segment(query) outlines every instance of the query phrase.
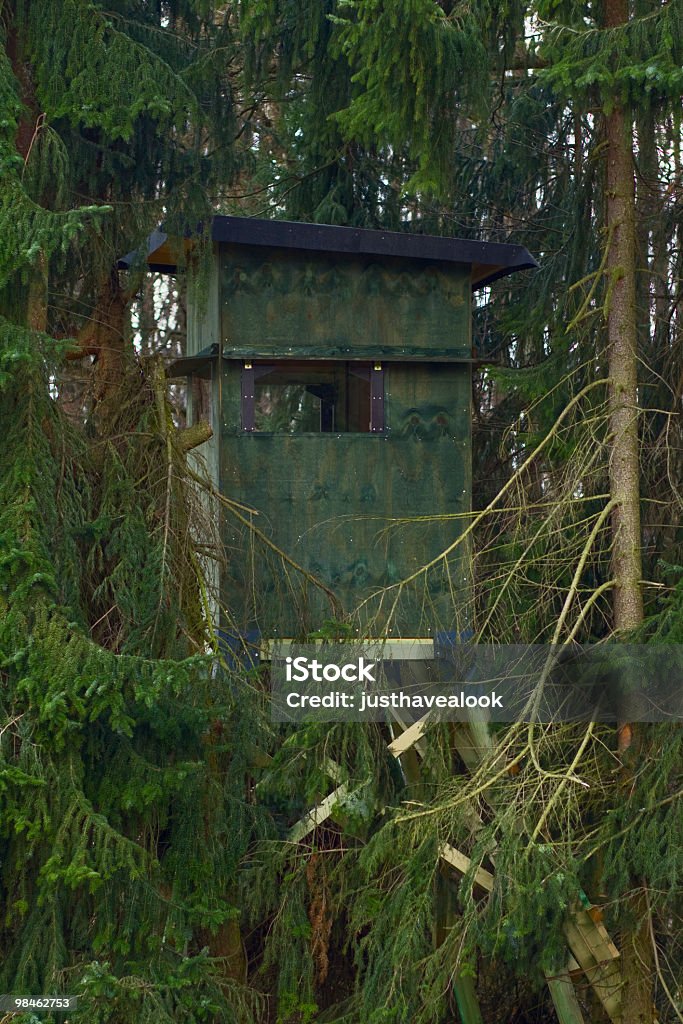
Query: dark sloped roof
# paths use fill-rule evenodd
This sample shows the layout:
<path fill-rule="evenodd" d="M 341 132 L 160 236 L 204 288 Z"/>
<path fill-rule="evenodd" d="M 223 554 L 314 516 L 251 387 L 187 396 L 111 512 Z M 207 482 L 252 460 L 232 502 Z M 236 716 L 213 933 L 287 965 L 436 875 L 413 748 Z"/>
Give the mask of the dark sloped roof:
<path fill-rule="evenodd" d="M 525 248 L 519 245 L 473 241 L 465 239 L 305 223 L 226 216 L 217 216 L 212 219 L 211 232 L 213 241 L 240 245 L 259 246 L 319 252 L 382 256 L 453 263 L 472 267 L 472 288 L 482 287 L 501 277 L 523 269 L 536 268 L 538 264 Z M 170 238 L 161 230 L 157 230 L 148 238 L 147 261 L 150 269 L 168 273 L 176 271 L 179 240 Z M 130 267 L 138 257 L 135 252 L 118 261 L 121 268 Z"/>

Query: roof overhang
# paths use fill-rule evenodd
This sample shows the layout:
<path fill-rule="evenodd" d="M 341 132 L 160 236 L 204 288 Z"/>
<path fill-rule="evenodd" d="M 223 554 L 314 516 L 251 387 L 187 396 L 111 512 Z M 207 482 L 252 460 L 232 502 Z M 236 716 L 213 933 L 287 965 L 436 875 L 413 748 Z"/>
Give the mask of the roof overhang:
<path fill-rule="evenodd" d="M 538 268 L 537 262 L 522 245 L 473 241 L 466 239 L 304 223 L 216 215 L 211 222 L 211 237 L 213 242 L 313 252 L 376 256 L 453 264 L 471 267 L 472 289 L 481 288 L 500 278 L 521 270 Z M 174 273 L 185 264 L 193 246 L 192 233 L 181 239 L 158 230 L 148 237 L 146 263 L 151 271 Z M 117 265 L 122 269 L 128 269 L 140 260 L 140 254 L 133 252 L 122 258 Z"/>

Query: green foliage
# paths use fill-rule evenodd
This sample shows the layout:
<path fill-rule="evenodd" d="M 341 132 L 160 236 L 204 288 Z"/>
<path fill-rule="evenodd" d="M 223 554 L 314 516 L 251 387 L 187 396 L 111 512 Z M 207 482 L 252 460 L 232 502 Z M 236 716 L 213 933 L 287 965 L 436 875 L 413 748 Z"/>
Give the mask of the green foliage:
<path fill-rule="evenodd" d="M 540 986 L 543 968 L 562 962 L 561 923 L 581 895 L 611 902 L 608 923 L 632 924 L 625 898 L 637 874 L 649 890 L 657 939 L 675 966 L 680 953 L 671 934 L 681 927 L 680 738 L 675 730 L 646 729 L 632 788 L 624 792 L 610 728 L 499 729 L 494 762 L 469 776 L 445 727 L 430 731 L 426 757 L 414 775 L 386 753 L 387 730 L 362 726 L 281 730 L 269 772 L 256 787 L 249 751 L 273 745 L 262 715 L 260 679 L 218 670 L 202 653 L 211 638 L 193 550 L 201 512 L 188 504 L 185 470 L 155 368 L 130 359 L 109 421 L 76 429 L 63 416 L 49 388 L 64 341 L 92 315 L 115 258 L 138 245 L 162 217 L 178 231 L 204 218 L 213 201 L 234 211 L 226 190 L 241 169 L 250 171 L 240 212 L 518 241 L 540 256 L 541 272 L 496 286 L 477 306 L 477 352 L 498 365 L 475 380 L 475 493 L 482 508 L 550 428 L 568 401 L 604 374 L 604 320 L 610 288 L 601 267 L 605 218 L 600 111 L 627 103 L 637 127 L 641 350 L 644 356 L 643 472 L 650 578 L 668 586 L 649 590 L 645 638 L 675 642 L 681 636 L 681 584 L 661 563 L 681 564 L 669 381 L 678 380 L 675 297 L 660 298 L 661 283 L 681 278 L 674 185 L 665 173 L 680 160 L 681 4 L 644 3 L 626 26 L 606 33 L 594 19 L 597 7 L 573 2 L 457 4 L 446 0 L 250 0 L 226 8 L 185 0 L 166 4 L 21 2 L 3 7 L 0 59 L 0 310 L 0 424 L 4 443 L 0 459 L 0 893 L 0 982 L 6 990 L 68 989 L 82 994 L 81 1019 L 109 1024 L 264 1020 L 264 1002 L 231 977 L 211 946 L 241 916 L 249 918 L 257 983 L 276 995 L 274 1014 L 289 1024 L 336 1016 L 319 969 L 324 944 L 345 970 L 340 1021 L 431 1022 L 455 1012 L 447 996 L 455 970 L 478 974 L 478 990 L 525 976 Z M 602 386 L 583 399 L 496 516 L 485 521 L 477 535 L 477 624 L 483 638 L 535 640 L 552 634 L 585 541 L 601 513 L 609 452 Z M 581 639 L 609 633 L 609 594 L 577 618 L 610 572 L 606 528 L 591 547 L 573 610 Z M 351 793 L 301 845 L 282 841 L 292 824 L 335 786 L 329 761 Z M 465 881 L 437 867 L 439 845 L 448 840 L 473 859 Z M 494 894 L 484 902 L 470 884 L 479 863 L 495 872 Z M 47 310 L 48 334 L 27 331 L 29 305 L 35 298 Z M 317 635 L 332 642 L 345 632 L 342 623 L 326 622 Z M 500 764 L 518 754 L 520 771 L 500 779 Z M 237 121 L 241 105 L 255 112 L 251 126 Z"/>
<path fill-rule="evenodd" d="M 437 909 L 435 898 L 435 873 L 437 869 L 437 849 L 431 837 L 414 841 L 407 846 L 397 830 L 389 825 L 379 831 L 361 855 L 359 866 L 365 885 L 353 909 L 351 928 L 363 935 L 356 949 L 356 962 L 362 978 L 362 1018 L 369 1020 L 433 1020 L 443 1005 L 443 986 L 439 994 L 438 984 L 444 977 L 433 978 L 433 963 L 424 972 L 425 962 L 433 948 L 432 932 Z"/>
<path fill-rule="evenodd" d="M 683 566 L 677 565 L 672 565 L 662 561 L 658 566 L 667 589 L 656 610 L 648 617 L 643 625 L 642 632 L 643 638 L 652 643 L 683 643 Z"/>
<path fill-rule="evenodd" d="M 582 105 L 596 102 L 608 111 L 616 102 L 636 105 L 665 103 L 679 98 L 683 85 L 683 12 L 678 2 L 654 6 L 647 14 L 631 18 L 622 26 L 610 29 L 604 28 L 587 9 L 588 5 L 574 3 L 558 5 L 552 0 L 538 4 L 538 15 L 547 22 L 547 32 L 540 52 L 549 64 L 541 71 L 540 78 L 548 82 L 558 94 L 577 99 Z"/>
<path fill-rule="evenodd" d="M 353 639 L 354 635 L 354 628 L 349 623 L 341 622 L 331 619 L 325 619 L 320 627 L 315 631 L 309 634 L 307 639 L 312 640 L 322 640 L 331 642 L 338 641 L 349 641 Z"/>
<path fill-rule="evenodd" d="M 23 52 L 36 70 L 36 90 L 40 105 L 50 123 L 63 118 L 84 129 L 101 129 L 110 141 L 131 140 L 137 119 L 144 115 L 151 116 L 162 132 L 188 116 L 197 121 L 197 98 L 184 80 L 183 68 L 168 64 L 168 49 L 156 52 L 143 42 L 146 25 L 133 23 L 133 33 L 124 20 L 125 5 L 121 11 L 105 11 L 99 4 L 68 0 L 62 3 L 37 6 L 19 1 L 16 13 L 16 26 L 24 41 Z"/>
<path fill-rule="evenodd" d="M 558 850 L 549 845 L 539 844 L 528 846 L 528 836 L 509 832 L 496 853 L 496 875 L 509 881 L 498 886 L 482 920 L 478 920 L 475 927 L 482 950 L 496 960 L 503 960 L 518 977 L 533 979 L 538 986 L 542 984 L 545 972 L 552 973 L 566 958 L 566 944 L 563 933 L 563 925 L 573 908 L 578 905 L 581 890 L 578 877 L 579 867 L 578 863 L 564 862 Z"/>
<path fill-rule="evenodd" d="M 137 247 L 163 216 L 171 226 L 207 216 L 209 193 L 226 182 L 238 166 L 235 119 L 229 77 L 235 46 L 227 20 L 216 17 L 210 4 L 182 0 L 164 6 L 96 3 L 80 0 L 36 5 L 19 0 L 4 11 L 2 37 L 5 44 L 0 57 L 0 93 L 5 119 L 0 128 L 0 226 L 7 241 L 0 264 L 0 310 L 21 320 L 23 306 L 16 296 L 17 285 L 27 283 L 33 267 L 60 293 L 58 328 L 66 334 L 92 306 L 118 257 Z M 206 133 L 212 136 L 212 158 L 206 160 Z M 81 263 L 77 247 L 88 246 L 89 259 Z M 72 291 L 79 277 L 77 303 Z"/>
<path fill-rule="evenodd" d="M 653 894 L 654 907 L 666 906 L 668 894 L 680 893 L 683 874 L 683 817 L 681 810 L 683 783 L 683 739 L 679 726 L 660 726 L 641 726 L 640 754 L 643 765 L 638 772 L 629 799 L 616 802 L 608 811 L 601 830 L 600 845 L 604 845 L 603 860 L 603 878 L 609 894 L 617 894 L 627 890 L 632 878 L 646 879 Z M 616 900 L 616 916 L 629 918 L 629 907 Z"/>
<path fill-rule="evenodd" d="M 0 923 L 1 985 L 4 991 L 68 991 L 83 995 L 76 1019 L 106 1021 L 246 1021 L 258 1017 L 258 998 L 224 975 L 225 964 L 211 955 L 212 935 L 234 920 L 238 866 L 253 836 L 267 832 L 267 817 L 244 800 L 249 746 L 263 729 L 258 694 L 239 677 L 230 678 L 201 652 L 206 626 L 201 617 L 190 535 L 178 526 L 188 514 L 189 498 L 177 452 L 170 512 L 175 527 L 169 541 L 163 527 L 168 508 L 165 472 L 150 481 L 140 470 L 148 457 L 139 439 L 143 433 L 156 435 L 163 451 L 165 425 L 138 374 L 133 379 L 126 434 L 115 444 L 91 448 L 61 414 L 48 389 L 47 339 L 7 324 L 1 334 L 3 375 L 0 426 L 7 441 L 0 462 L 0 661 L 3 728 L 0 740 L 0 884 L 4 914 Z M 100 599 L 107 604 L 110 619 L 104 632 L 98 630 Z"/>
<path fill-rule="evenodd" d="M 357 3 L 349 0 L 338 5 L 339 14 L 333 18 L 339 29 L 335 44 L 346 57 L 352 72 L 351 81 L 358 86 L 348 107 L 335 115 L 345 136 L 359 141 L 366 147 L 376 144 L 405 147 L 418 168 L 406 188 L 436 192 L 444 179 L 452 150 L 452 134 L 456 129 L 458 106 L 467 100 L 475 111 L 488 90 L 488 73 L 484 26 L 489 13 L 489 4 L 480 4 L 448 17 L 441 6 L 432 0 L 404 0 L 388 3 L 383 0 Z"/>

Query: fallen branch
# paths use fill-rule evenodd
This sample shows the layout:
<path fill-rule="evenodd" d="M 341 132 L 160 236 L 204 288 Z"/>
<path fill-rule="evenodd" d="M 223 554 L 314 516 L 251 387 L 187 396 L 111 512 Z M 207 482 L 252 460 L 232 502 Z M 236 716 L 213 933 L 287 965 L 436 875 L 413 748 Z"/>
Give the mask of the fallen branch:
<path fill-rule="evenodd" d="M 185 452 L 192 450 L 210 439 L 213 435 L 213 430 L 209 423 L 205 421 L 201 421 L 193 425 L 184 429 L 178 430 L 177 434 L 181 449 Z"/>

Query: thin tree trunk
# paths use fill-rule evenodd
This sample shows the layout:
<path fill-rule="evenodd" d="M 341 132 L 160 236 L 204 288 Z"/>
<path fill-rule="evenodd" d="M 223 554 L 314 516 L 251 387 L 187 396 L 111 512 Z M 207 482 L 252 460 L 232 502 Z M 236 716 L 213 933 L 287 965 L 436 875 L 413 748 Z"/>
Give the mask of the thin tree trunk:
<path fill-rule="evenodd" d="M 617 584 L 614 591 L 614 627 L 618 632 L 637 628 L 643 620 L 640 508 L 637 371 L 635 202 L 632 124 L 623 107 L 617 104 L 606 118 L 607 154 L 606 210 L 610 249 L 607 263 L 610 289 L 607 325 L 610 386 L 610 429 L 612 438 L 610 464 L 610 491 L 617 504 L 612 517 L 613 569 Z M 626 0 L 607 0 L 607 15 L 622 11 L 624 16 L 608 24 L 614 25 L 627 19 Z M 625 750 L 630 744 L 630 730 L 626 725 L 620 733 L 620 746 Z"/>
<path fill-rule="evenodd" d="M 43 332 L 47 331 L 48 279 L 47 261 L 43 252 L 38 255 L 35 267 L 31 273 L 28 291 L 27 306 L 27 326 L 32 330 Z"/>
<path fill-rule="evenodd" d="M 25 165 L 28 160 L 37 135 L 41 128 L 42 118 L 37 100 L 32 70 L 21 51 L 16 31 L 11 22 L 6 43 L 6 51 L 11 63 L 13 72 L 19 85 L 23 109 L 23 114 L 18 123 L 15 139 L 16 149 Z M 47 295 L 48 271 L 44 254 L 41 250 L 37 257 L 35 267 L 30 276 L 26 300 L 26 323 L 29 329 L 44 332 L 47 327 Z"/>
<path fill-rule="evenodd" d="M 617 585 L 614 591 L 614 627 L 617 632 L 631 631 L 643 621 L 638 429 L 636 287 L 636 238 L 632 119 L 618 101 L 606 117 L 607 158 L 606 205 L 609 252 L 608 265 L 610 290 L 607 325 L 610 386 L 610 428 L 611 432 L 610 489 L 616 505 L 612 520 L 613 570 Z M 636 892 L 628 901 L 634 924 L 624 928 L 621 936 L 622 988 L 622 1024 L 653 1024 L 653 966 L 647 919 L 647 909 L 638 880 L 632 879 L 631 884 Z M 620 722 L 618 729 L 618 749 L 630 762 L 640 746 L 632 723 Z M 629 17 L 628 0 L 605 0 L 605 25 L 607 29 L 626 23 Z"/>

